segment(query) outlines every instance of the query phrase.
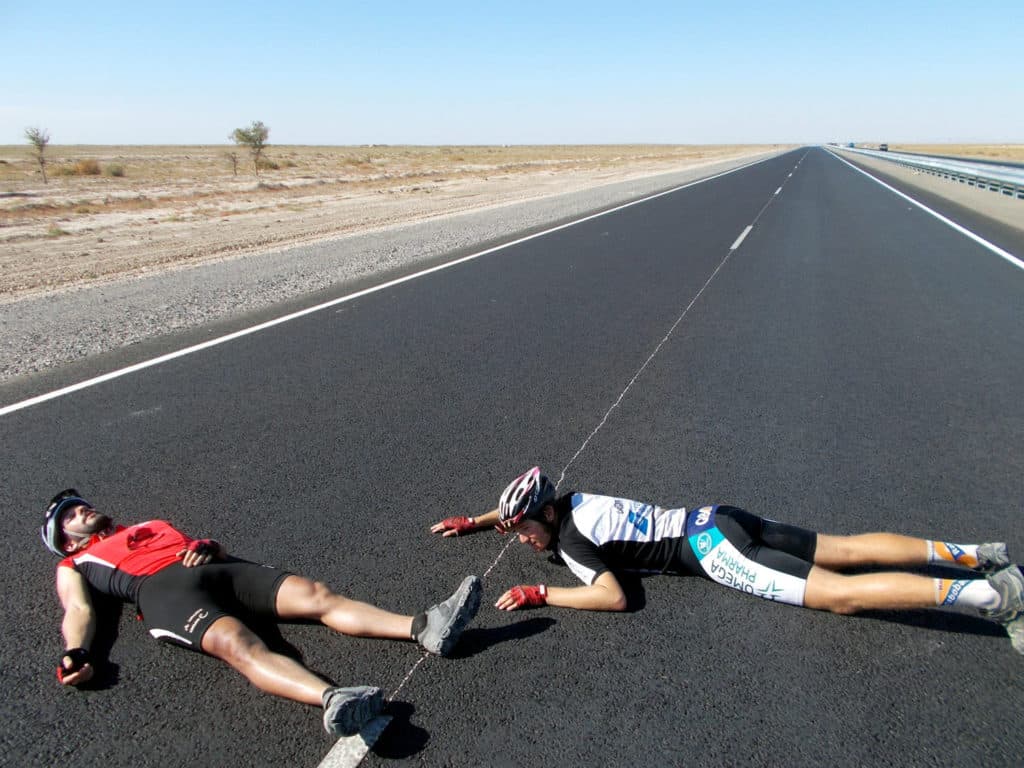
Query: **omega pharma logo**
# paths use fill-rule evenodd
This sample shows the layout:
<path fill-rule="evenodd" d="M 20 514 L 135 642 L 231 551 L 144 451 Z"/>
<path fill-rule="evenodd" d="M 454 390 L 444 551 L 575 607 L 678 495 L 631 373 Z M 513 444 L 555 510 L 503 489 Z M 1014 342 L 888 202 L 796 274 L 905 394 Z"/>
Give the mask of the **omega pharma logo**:
<path fill-rule="evenodd" d="M 703 557 L 711 551 L 713 543 L 711 535 L 707 532 L 703 532 L 698 536 L 697 545 L 698 550 Z"/>

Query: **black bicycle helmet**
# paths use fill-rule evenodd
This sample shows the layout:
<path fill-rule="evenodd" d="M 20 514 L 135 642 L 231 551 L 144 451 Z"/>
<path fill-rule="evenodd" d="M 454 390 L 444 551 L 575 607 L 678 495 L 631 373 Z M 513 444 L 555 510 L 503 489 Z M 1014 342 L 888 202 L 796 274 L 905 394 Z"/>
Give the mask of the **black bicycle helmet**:
<path fill-rule="evenodd" d="M 40 529 L 41 538 L 46 547 L 54 554 L 63 557 L 67 554 L 63 549 L 64 538 L 61 517 L 62 512 L 72 505 L 83 504 L 91 508 L 91 504 L 79 495 L 78 491 L 73 488 L 69 488 L 59 493 L 51 499 L 45 511 L 45 520 Z"/>

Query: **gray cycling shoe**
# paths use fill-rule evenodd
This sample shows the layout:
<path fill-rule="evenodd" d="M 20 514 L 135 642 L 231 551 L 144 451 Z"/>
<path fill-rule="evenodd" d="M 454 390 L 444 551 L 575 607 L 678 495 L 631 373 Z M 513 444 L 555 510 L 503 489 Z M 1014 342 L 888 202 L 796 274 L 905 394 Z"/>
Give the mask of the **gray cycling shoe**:
<path fill-rule="evenodd" d="M 384 709 L 383 694 L 381 688 L 369 686 L 347 687 L 330 687 L 323 695 L 324 714 L 323 719 L 325 730 L 331 735 L 336 737 L 351 736 L 358 733 L 364 725 L 378 715 Z"/>
<path fill-rule="evenodd" d="M 464 629 L 475 616 L 479 608 L 482 590 L 482 583 L 476 575 L 466 577 L 453 595 L 443 602 L 428 608 L 426 612 L 426 626 L 415 636 L 418 643 L 428 652 L 447 657 L 454 648 Z"/>
<path fill-rule="evenodd" d="M 999 542 L 994 542 L 990 543 L 984 543 L 978 546 L 977 553 L 978 564 L 974 567 L 976 571 L 990 573 L 1010 565 L 1010 561 L 1006 544 Z"/>
<path fill-rule="evenodd" d="M 988 583 L 999 593 L 1000 603 L 995 609 L 981 611 L 982 615 L 1000 624 L 1006 629 L 1014 649 L 1019 653 L 1024 654 L 1024 577 L 1019 566 L 1011 565 L 987 576 Z"/>
<path fill-rule="evenodd" d="M 1020 654 L 1024 655 L 1024 612 L 1019 612 L 1015 618 L 1002 623 L 1011 641 L 1012 648 Z"/>

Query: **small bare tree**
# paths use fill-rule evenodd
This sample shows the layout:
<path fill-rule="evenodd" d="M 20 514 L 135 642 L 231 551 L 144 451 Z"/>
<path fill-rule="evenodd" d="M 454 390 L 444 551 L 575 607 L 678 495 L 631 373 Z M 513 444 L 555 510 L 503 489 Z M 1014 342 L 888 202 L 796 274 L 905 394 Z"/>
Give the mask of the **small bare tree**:
<path fill-rule="evenodd" d="M 24 133 L 25 137 L 34 147 L 35 155 L 41 171 L 43 183 L 47 184 L 47 178 L 45 168 L 45 150 L 50 141 L 50 135 L 46 130 L 38 127 L 30 127 L 25 129 Z"/>
<path fill-rule="evenodd" d="M 260 121 L 254 121 L 248 128 L 236 128 L 228 137 L 237 144 L 248 148 L 253 158 L 255 174 L 259 176 L 260 160 L 263 152 L 267 145 L 267 140 L 269 136 L 269 128 Z"/>
<path fill-rule="evenodd" d="M 238 158 L 237 152 L 232 151 L 224 153 L 226 157 L 231 164 L 234 176 L 237 176 Z"/>

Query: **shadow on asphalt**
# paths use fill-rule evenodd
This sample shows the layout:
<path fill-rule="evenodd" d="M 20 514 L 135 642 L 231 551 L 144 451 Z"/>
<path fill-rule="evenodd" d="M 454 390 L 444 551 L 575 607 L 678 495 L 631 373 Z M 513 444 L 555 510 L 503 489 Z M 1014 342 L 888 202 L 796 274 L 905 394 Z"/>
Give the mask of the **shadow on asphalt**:
<path fill-rule="evenodd" d="M 375 755 L 390 759 L 401 759 L 410 757 L 423 749 L 430 739 L 430 733 L 411 722 L 415 708 L 412 704 L 402 701 L 393 701 L 388 704 L 387 713 L 392 716 L 392 721 L 371 750 Z M 503 627 L 467 629 L 462 635 L 451 659 L 467 658 L 483 652 L 500 643 L 532 637 L 553 627 L 557 622 L 549 617 L 537 617 L 523 620 Z"/>
<path fill-rule="evenodd" d="M 1002 627 L 984 618 L 943 610 L 872 611 L 861 612 L 850 617 L 875 620 L 944 632 L 995 637 L 1006 637 L 1006 632 Z M 973 578 L 984 578 L 981 574 L 967 572 L 960 568 L 937 564 L 917 568 L 905 569 L 909 572 L 936 578 L 954 579 Z M 881 572 L 883 568 L 865 568 L 843 570 L 843 574 L 851 574 Z"/>
<path fill-rule="evenodd" d="M 642 575 L 631 573 L 616 574 L 618 580 L 627 600 L 627 607 L 626 612 L 631 613 L 641 611 L 646 605 L 646 593 L 643 586 L 643 579 Z"/>
<path fill-rule="evenodd" d="M 920 628 L 950 633 L 997 637 L 1006 637 L 1006 632 L 1002 627 L 991 621 L 978 617 L 941 611 L 915 610 L 913 611 L 866 611 L 844 618 L 851 619 L 868 619 L 905 625 Z"/>
<path fill-rule="evenodd" d="M 407 758 L 422 750 L 429 740 L 429 733 L 411 722 L 412 715 L 415 711 L 415 707 L 407 702 L 392 701 L 388 705 L 386 713 L 392 716 L 392 720 L 379 739 L 372 747 L 372 752 L 378 756 L 391 759 Z"/>
<path fill-rule="evenodd" d="M 110 689 L 119 682 L 119 666 L 109 661 L 110 653 L 119 636 L 119 627 L 124 605 L 122 601 L 97 592 L 90 587 L 90 596 L 96 615 L 95 632 L 90 648 L 94 670 L 93 679 L 76 687 L 81 690 L 96 691 Z"/>
<path fill-rule="evenodd" d="M 557 623 L 555 619 L 548 617 L 536 617 L 517 622 L 503 627 L 467 629 L 462 636 L 452 658 L 468 658 L 483 652 L 500 643 L 528 638 L 536 635 L 547 630 Z"/>

